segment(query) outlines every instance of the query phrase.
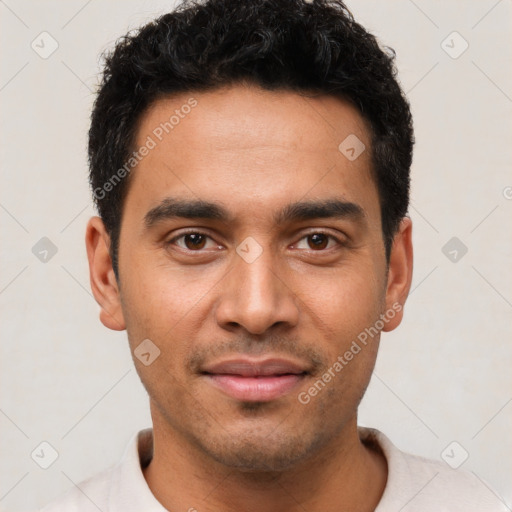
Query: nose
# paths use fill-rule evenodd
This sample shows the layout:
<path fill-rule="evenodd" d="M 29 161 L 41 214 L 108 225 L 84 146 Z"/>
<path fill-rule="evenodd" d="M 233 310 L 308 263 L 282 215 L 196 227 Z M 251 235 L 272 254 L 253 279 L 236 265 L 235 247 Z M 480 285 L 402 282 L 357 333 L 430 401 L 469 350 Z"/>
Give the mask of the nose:
<path fill-rule="evenodd" d="M 225 329 L 243 328 L 248 332 L 255 335 L 263 334 L 272 327 L 281 326 L 292 327 L 297 325 L 299 317 L 298 298 L 290 286 L 283 272 L 279 270 L 280 266 L 274 263 L 269 249 L 265 249 L 256 260 L 249 263 L 236 254 L 234 258 L 233 267 L 224 279 L 224 286 L 216 310 L 216 318 L 218 325 Z"/>

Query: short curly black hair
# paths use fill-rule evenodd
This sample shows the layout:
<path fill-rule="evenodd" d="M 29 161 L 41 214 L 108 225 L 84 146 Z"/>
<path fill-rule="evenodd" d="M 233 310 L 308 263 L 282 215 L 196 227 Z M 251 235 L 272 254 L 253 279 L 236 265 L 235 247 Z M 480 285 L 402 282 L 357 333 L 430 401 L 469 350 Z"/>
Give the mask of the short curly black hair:
<path fill-rule="evenodd" d="M 341 0 L 185 0 L 177 8 L 118 40 L 113 50 L 106 54 L 103 75 L 92 113 L 88 148 L 91 184 L 96 205 L 111 240 L 110 251 L 114 271 L 118 277 L 118 249 L 123 203 L 130 177 L 113 182 L 132 154 L 140 116 L 156 100 L 174 93 L 199 92 L 239 83 L 251 83 L 268 90 L 289 90 L 301 94 L 313 91 L 320 94 L 336 95 L 353 103 L 370 125 L 373 174 L 379 194 L 384 244 L 388 260 L 393 239 L 402 218 L 408 213 L 410 170 L 414 140 L 409 104 L 396 79 L 395 54 L 391 48 L 380 48 L 375 37 L 358 24 Z"/>

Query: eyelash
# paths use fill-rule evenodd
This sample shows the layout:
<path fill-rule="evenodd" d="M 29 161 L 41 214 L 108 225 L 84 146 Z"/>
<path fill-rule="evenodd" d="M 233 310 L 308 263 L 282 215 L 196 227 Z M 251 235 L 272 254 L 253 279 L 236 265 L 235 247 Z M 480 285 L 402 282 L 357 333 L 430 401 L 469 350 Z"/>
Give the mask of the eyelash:
<path fill-rule="evenodd" d="M 317 234 L 321 234 L 327 236 L 331 240 L 335 241 L 340 248 L 346 245 L 346 243 L 330 233 L 321 230 L 317 230 L 306 234 L 299 239 L 297 243 L 310 236 Z M 174 237 L 166 242 L 165 243 L 166 246 L 172 245 L 178 240 L 186 236 L 191 234 L 195 234 L 207 237 L 211 240 L 214 240 L 210 235 L 201 231 L 195 230 L 190 230 L 192 231 L 182 232 L 181 234 Z M 191 250 L 186 248 L 181 247 L 179 248 L 192 253 L 200 253 L 204 251 L 201 249 L 195 250 Z M 325 252 L 330 249 L 320 249 L 316 250 L 312 249 L 308 249 L 312 252 Z"/>

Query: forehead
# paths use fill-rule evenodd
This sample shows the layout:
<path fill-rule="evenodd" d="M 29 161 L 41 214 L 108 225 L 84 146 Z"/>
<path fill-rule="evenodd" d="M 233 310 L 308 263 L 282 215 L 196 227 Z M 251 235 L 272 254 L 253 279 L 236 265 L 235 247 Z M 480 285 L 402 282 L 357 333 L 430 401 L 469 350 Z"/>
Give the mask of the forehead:
<path fill-rule="evenodd" d="M 168 196 L 217 201 L 234 209 L 240 208 L 247 213 L 248 207 L 267 209 L 287 201 L 331 195 L 343 196 L 348 200 L 367 203 L 362 207 L 378 215 L 378 197 L 371 173 L 370 136 L 366 122 L 351 104 L 333 96 L 303 96 L 291 91 L 268 91 L 255 86 L 238 85 L 206 92 L 178 94 L 155 102 L 145 113 L 139 123 L 135 147 L 136 152 L 145 146 L 150 148 L 138 162 L 132 174 L 127 200 L 146 211 Z"/>
<path fill-rule="evenodd" d="M 287 149 L 298 149 L 333 150 L 346 135 L 353 134 L 365 138 L 368 127 L 356 108 L 346 100 L 331 95 L 305 95 L 286 90 L 269 91 L 254 85 L 235 85 L 206 92 L 176 94 L 156 101 L 147 109 L 139 124 L 138 139 L 152 133 L 158 142 L 162 138 L 175 140 L 178 144 L 185 136 L 190 144 L 214 143 L 217 149 L 228 149 L 236 144 L 239 148 L 250 149 L 267 144 L 276 148 L 281 145 Z M 191 140 L 190 135 L 197 135 L 199 139 Z"/>

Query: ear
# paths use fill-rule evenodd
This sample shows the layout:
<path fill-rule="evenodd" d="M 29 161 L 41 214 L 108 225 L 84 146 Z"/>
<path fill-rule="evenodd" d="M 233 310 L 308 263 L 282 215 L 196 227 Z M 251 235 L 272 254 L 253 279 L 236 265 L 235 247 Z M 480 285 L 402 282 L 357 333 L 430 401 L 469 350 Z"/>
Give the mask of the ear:
<path fill-rule="evenodd" d="M 408 217 L 404 217 L 394 238 L 389 261 L 386 295 L 386 311 L 392 310 L 396 313 L 385 325 L 382 331 L 390 331 L 396 328 L 401 323 L 403 316 L 403 308 L 409 292 L 412 278 L 413 262 L 412 231 L 412 220 Z"/>
<path fill-rule="evenodd" d="M 119 289 L 113 268 L 109 251 L 110 245 L 110 239 L 103 222 L 100 217 L 92 217 L 88 223 L 86 231 L 86 245 L 89 264 L 91 289 L 97 302 L 101 306 L 100 315 L 100 321 L 107 327 L 113 330 L 124 330 L 126 327 L 122 310 L 121 305 Z"/>

